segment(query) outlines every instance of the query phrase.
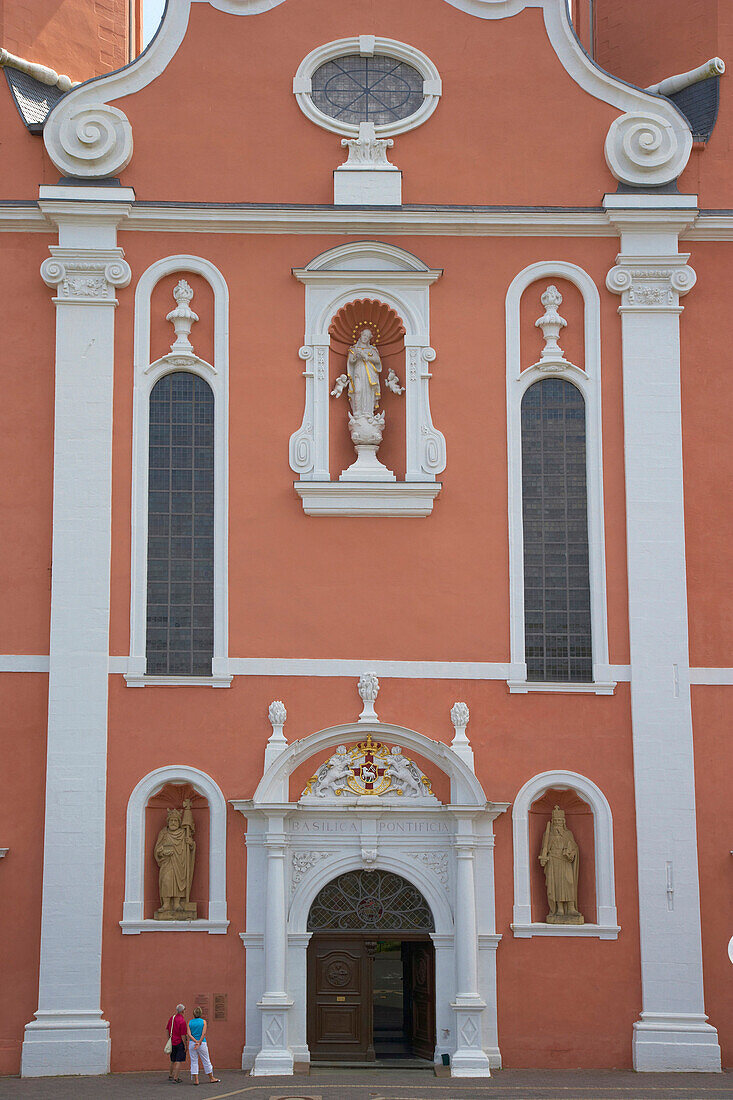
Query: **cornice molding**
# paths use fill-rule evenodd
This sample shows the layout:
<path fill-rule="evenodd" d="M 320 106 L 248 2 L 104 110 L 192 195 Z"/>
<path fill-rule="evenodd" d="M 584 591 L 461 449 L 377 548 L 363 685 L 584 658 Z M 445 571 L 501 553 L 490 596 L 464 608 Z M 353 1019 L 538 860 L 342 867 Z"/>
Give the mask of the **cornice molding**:
<path fill-rule="evenodd" d="M 362 236 L 366 233 L 389 233 L 415 235 L 538 237 L 617 237 L 618 229 L 601 208 L 519 208 L 442 206 L 393 208 L 386 210 L 364 208 L 345 210 L 329 206 L 296 205 L 283 206 L 189 203 L 142 202 L 132 204 L 130 214 L 124 222 L 124 232 L 179 231 L 209 233 L 303 234 L 320 233 Z M 680 239 L 690 241 L 733 241 L 733 210 L 700 210 L 680 233 Z M 53 233 L 48 221 L 34 201 L 0 201 L 0 232 Z M 671 211 L 661 207 L 646 214 L 666 219 Z"/>

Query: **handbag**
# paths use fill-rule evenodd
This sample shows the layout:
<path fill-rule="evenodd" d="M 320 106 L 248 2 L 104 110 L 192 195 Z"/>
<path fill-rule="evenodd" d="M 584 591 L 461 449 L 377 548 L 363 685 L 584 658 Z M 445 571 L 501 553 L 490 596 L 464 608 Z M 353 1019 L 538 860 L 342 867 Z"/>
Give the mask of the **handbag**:
<path fill-rule="evenodd" d="M 175 1014 L 171 1022 L 171 1030 L 169 1036 L 163 1049 L 165 1053 L 170 1055 L 172 1052 L 172 1033 L 173 1023 L 175 1019 Z"/>

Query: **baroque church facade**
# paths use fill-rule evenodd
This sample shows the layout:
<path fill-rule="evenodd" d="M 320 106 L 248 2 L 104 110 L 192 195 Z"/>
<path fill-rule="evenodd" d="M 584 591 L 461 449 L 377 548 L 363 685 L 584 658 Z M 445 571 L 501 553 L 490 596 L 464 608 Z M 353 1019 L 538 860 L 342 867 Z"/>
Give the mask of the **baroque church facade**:
<path fill-rule="evenodd" d="M 0 204 L 4 403 L 4 609 L 0 663 L 7 790 L 0 813 L 3 999 L 0 1008 L 0 1072 L 37 1076 L 158 1068 L 171 1006 L 203 1007 L 219 1065 L 271 1076 L 305 1072 L 310 1062 L 419 1058 L 475 1078 L 502 1066 L 717 1071 L 733 1059 L 729 700 L 733 682 L 731 475 L 728 268 L 733 270 L 732 109 L 723 60 L 733 48 L 733 19 L 722 0 L 708 0 L 687 29 L 687 4 L 599 0 L 431 0 L 372 0 L 169 0 L 156 38 L 139 53 L 139 4 L 76 1 L 68 27 L 9 1 L 0 52 Z"/>

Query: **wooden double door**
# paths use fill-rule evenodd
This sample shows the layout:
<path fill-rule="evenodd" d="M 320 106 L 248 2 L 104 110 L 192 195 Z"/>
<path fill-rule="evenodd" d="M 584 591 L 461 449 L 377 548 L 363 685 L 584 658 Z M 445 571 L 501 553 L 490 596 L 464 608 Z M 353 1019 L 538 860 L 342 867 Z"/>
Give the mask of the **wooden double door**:
<path fill-rule="evenodd" d="M 317 933 L 312 936 L 308 949 L 308 1042 L 312 1060 L 368 1062 L 384 1058 L 417 1056 L 432 1060 L 435 1046 L 435 984 L 433 943 L 427 935 L 398 939 L 385 934 L 363 933 Z"/>

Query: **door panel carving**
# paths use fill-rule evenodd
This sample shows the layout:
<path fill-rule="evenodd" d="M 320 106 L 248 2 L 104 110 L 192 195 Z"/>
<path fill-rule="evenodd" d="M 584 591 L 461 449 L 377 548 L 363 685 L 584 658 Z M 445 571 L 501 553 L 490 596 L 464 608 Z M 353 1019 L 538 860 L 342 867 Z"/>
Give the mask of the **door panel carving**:
<path fill-rule="evenodd" d="M 334 937 L 314 935 L 308 948 L 308 1042 L 312 1057 L 331 1060 L 369 1061 L 374 1059 L 371 1020 L 371 963 L 363 937 Z"/>

